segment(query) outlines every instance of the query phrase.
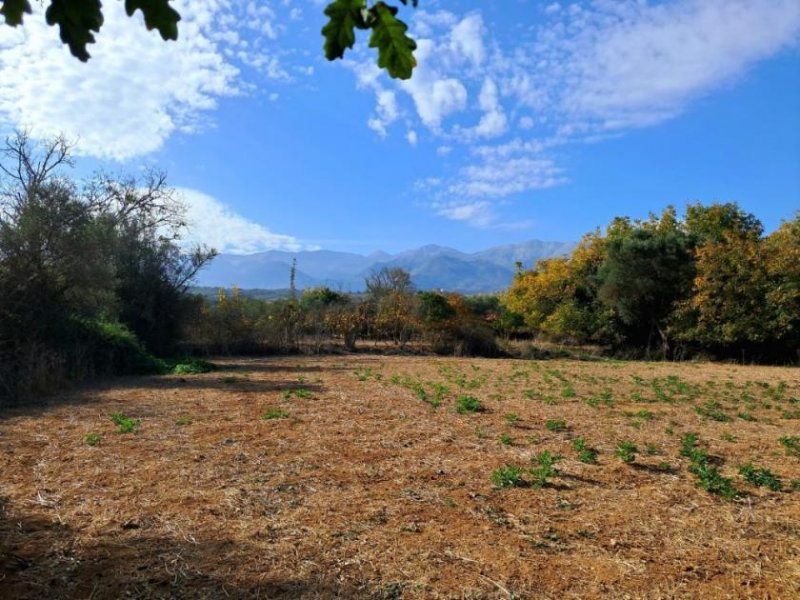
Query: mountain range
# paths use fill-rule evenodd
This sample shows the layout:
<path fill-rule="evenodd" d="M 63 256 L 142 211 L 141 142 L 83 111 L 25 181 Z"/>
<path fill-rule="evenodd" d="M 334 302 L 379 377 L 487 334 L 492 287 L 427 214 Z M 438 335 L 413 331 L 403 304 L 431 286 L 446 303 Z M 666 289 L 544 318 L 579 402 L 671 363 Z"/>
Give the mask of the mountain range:
<path fill-rule="evenodd" d="M 357 292 L 365 290 L 365 277 L 385 267 L 399 267 L 409 272 L 416 287 L 421 290 L 440 289 L 465 293 L 487 293 L 503 290 L 511 284 L 518 261 L 529 269 L 537 260 L 568 254 L 576 245 L 572 242 L 552 242 L 532 240 L 522 243 L 499 246 L 472 253 L 467 253 L 443 246 L 429 245 L 392 255 L 381 251 L 366 255 L 326 250 L 293 252 L 269 251 L 246 255 L 220 254 L 198 276 L 196 285 L 210 287 L 229 287 L 235 284 L 244 289 L 288 289 L 292 262 L 296 259 L 296 288 L 301 289 L 323 286 L 346 292 Z"/>

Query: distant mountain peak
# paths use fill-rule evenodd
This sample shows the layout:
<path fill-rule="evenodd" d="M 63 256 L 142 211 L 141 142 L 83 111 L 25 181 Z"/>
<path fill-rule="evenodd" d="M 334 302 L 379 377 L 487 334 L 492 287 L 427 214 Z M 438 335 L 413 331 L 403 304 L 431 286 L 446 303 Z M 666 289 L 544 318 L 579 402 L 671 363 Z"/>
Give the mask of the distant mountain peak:
<path fill-rule="evenodd" d="M 228 287 L 235 283 L 244 289 L 281 289 L 287 287 L 289 266 L 293 257 L 297 259 L 297 284 L 299 288 L 325 286 L 344 291 L 363 291 L 365 276 L 384 267 L 399 267 L 408 271 L 418 289 L 440 289 L 470 293 L 484 293 L 500 291 L 508 287 L 513 279 L 516 262 L 520 261 L 529 269 L 537 260 L 568 254 L 576 244 L 569 242 L 530 241 L 494 247 L 474 253 L 467 253 L 436 244 L 430 244 L 393 255 L 383 251 L 377 251 L 367 255 L 327 250 L 296 252 L 270 251 L 252 255 L 219 255 L 197 278 L 197 285 L 211 287 Z"/>

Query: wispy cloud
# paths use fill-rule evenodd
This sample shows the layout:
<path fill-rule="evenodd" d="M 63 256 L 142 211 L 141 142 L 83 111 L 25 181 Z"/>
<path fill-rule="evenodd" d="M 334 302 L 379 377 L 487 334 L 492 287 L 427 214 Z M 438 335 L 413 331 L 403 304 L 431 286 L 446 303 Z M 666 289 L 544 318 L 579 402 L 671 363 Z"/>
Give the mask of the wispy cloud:
<path fill-rule="evenodd" d="M 252 221 L 237 213 L 222 201 L 196 190 L 188 188 L 176 188 L 187 211 L 188 234 L 185 242 L 201 242 L 224 253 L 237 254 L 246 254 L 270 250 L 284 250 L 293 251 L 317 249 L 304 244 L 294 236 L 274 233 L 262 225 Z"/>
<path fill-rule="evenodd" d="M 800 31 L 800 4 L 795 0 L 678 0 L 666 3 L 650 3 L 639 0 L 595 0 L 591 2 L 552 3 L 540 6 L 540 20 L 526 40 L 514 35 L 514 46 L 487 27 L 478 11 L 461 18 L 444 11 L 417 14 L 412 24 L 420 43 L 418 69 L 411 81 L 395 84 L 376 73 L 373 86 L 405 92 L 395 98 L 399 113 L 415 114 L 443 155 L 460 146 L 467 161 L 442 176 L 439 186 L 425 186 L 435 213 L 485 227 L 496 225 L 493 202 L 514 195 L 563 184 L 569 177 L 557 163 L 554 149 L 568 144 L 593 141 L 674 118 L 689 108 L 694 101 L 742 78 L 752 66 L 797 42 Z"/>

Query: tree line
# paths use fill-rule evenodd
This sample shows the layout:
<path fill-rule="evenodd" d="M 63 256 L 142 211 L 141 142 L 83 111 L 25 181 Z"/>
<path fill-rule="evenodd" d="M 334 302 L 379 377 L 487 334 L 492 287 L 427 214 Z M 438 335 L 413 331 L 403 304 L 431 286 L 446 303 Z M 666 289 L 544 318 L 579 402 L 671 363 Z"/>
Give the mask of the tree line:
<path fill-rule="evenodd" d="M 532 270 L 520 270 L 502 300 L 507 309 L 521 315 L 527 329 L 558 340 L 595 343 L 630 354 L 678 359 L 699 354 L 714 357 L 787 362 L 800 360 L 800 212 L 765 237 L 762 222 L 733 203 L 708 205 L 690 204 L 681 217 L 673 206 L 643 221 L 616 217 L 604 230 L 586 234 L 570 256 L 539 261 Z"/>
<path fill-rule="evenodd" d="M 41 144 L 18 132 L 0 150 L 0 397 L 21 399 L 61 388 L 66 382 L 115 374 L 166 372 L 176 357 L 308 351 L 357 351 L 369 342 L 398 350 L 455 355 L 522 355 L 519 340 L 592 345 L 616 356 L 682 359 L 698 356 L 787 363 L 800 361 L 800 212 L 766 236 L 761 221 L 734 204 L 689 205 L 680 217 L 673 206 L 644 220 L 616 217 L 605 229 L 586 234 L 569 256 L 541 260 L 528 271 L 519 266 L 509 289 L 494 295 L 469 296 L 441 291 L 419 291 L 403 269 L 385 268 L 369 276 L 363 294 L 348 294 L 325 287 L 296 291 L 290 274 L 290 297 L 269 301 L 247 297 L 239 289 L 221 290 L 212 301 L 191 292 L 195 274 L 215 256 L 215 251 L 202 246 L 186 247 L 184 206 L 159 171 L 136 178 L 98 174 L 81 183 L 69 178 L 70 144 L 62 138 Z"/>

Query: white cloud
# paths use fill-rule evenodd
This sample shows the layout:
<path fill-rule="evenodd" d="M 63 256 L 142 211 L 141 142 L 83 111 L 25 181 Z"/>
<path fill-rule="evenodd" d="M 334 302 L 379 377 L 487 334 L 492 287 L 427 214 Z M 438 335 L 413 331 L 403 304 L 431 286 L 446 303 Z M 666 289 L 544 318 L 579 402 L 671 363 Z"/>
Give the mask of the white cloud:
<path fill-rule="evenodd" d="M 434 205 L 437 214 L 451 220 L 464 221 L 474 226 L 481 227 L 487 227 L 491 225 L 496 221 L 496 217 L 493 212 L 491 203 L 487 201 L 482 200 L 471 202 L 452 202 L 442 205 Z"/>
<path fill-rule="evenodd" d="M 472 13 L 454 25 L 450 33 L 448 42 L 451 53 L 456 57 L 462 56 L 467 58 L 473 65 L 478 66 L 483 62 L 486 54 L 483 39 L 483 21 L 480 13 Z"/>
<path fill-rule="evenodd" d="M 288 3 L 245 0 L 176 0 L 172 3 L 181 14 L 178 42 L 164 42 L 156 31 L 146 31 L 140 11 L 130 18 L 124 12 L 124 3 L 114 0 L 103 4 L 105 20 L 94 44 L 87 46 L 92 57 L 86 65 L 71 56 L 58 37 L 58 28 L 46 26 L 41 3 L 33 3 L 34 14 L 26 16 L 24 26 L 16 28 L 0 27 L 0 126 L 29 129 L 35 137 L 48 137 L 62 132 L 79 141 L 77 153 L 108 159 L 124 160 L 158 150 L 172 134 L 194 132 L 208 123 L 220 99 L 253 90 L 253 83 L 244 80 L 247 75 L 282 83 L 295 80 L 284 60 L 291 51 L 277 47 L 287 25 L 291 8 Z"/>
<path fill-rule="evenodd" d="M 452 113 L 462 110 L 466 107 L 468 94 L 465 86 L 460 80 L 454 77 L 443 77 L 435 65 L 439 51 L 431 40 L 418 40 L 418 47 L 416 53 L 418 65 L 412 78 L 401 83 L 401 88 L 412 97 L 418 114 L 423 124 L 434 131 L 439 129 L 443 119 Z"/>
<path fill-rule="evenodd" d="M 418 141 L 418 136 L 416 132 L 417 131 L 411 130 L 407 132 L 406 137 L 407 141 L 413 146 L 417 146 L 416 145 Z"/>
<path fill-rule="evenodd" d="M 753 64 L 774 54 L 797 38 L 800 27 L 800 3 L 794 0 L 684 0 L 676 3 L 652 5 L 632 2 L 610 3 L 612 10 L 584 13 L 572 21 L 574 32 L 553 41 L 552 50 L 567 58 L 566 71 L 560 80 L 567 83 L 558 108 L 571 118 L 591 120 L 606 130 L 649 125 L 674 116 L 684 110 L 691 101 L 742 75 Z"/>
<path fill-rule="evenodd" d="M 567 182 L 562 170 L 550 159 L 524 156 L 512 158 L 491 156 L 485 158 L 478 164 L 469 165 L 461 170 L 460 177 L 449 186 L 448 191 L 452 196 L 487 197 L 498 198 L 527 191 L 552 187 Z"/>
<path fill-rule="evenodd" d="M 219 252 L 233 254 L 246 254 L 270 250 L 283 250 L 296 251 L 306 248 L 299 240 L 292 236 L 273 233 L 262 225 L 249 220 L 234 211 L 224 203 L 208 195 L 196 190 L 187 188 L 176 188 L 186 208 L 188 227 L 187 242 L 200 242 L 217 249 Z"/>
<path fill-rule="evenodd" d="M 669 2 L 648 2 L 644 0 L 597 0 L 580 2 L 541 4 L 539 12 L 544 21 L 511 36 L 488 31 L 478 11 L 461 18 L 450 12 L 417 12 L 411 28 L 419 38 L 418 67 L 411 81 L 391 84 L 408 94 L 421 124 L 428 128 L 440 156 L 448 155 L 455 144 L 466 145 L 466 163 L 452 168 L 435 190 L 425 189 L 437 214 L 487 227 L 489 207 L 459 198 L 480 198 L 482 202 L 563 184 L 569 179 L 556 161 L 555 148 L 581 142 L 595 142 L 631 129 L 653 125 L 682 114 L 698 99 L 741 79 L 754 65 L 797 43 L 800 32 L 800 3 L 795 0 L 673 0 Z M 388 81 L 380 72 L 372 72 L 378 86 Z M 403 111 L 403 94 L 398 94 L 399 111 Z"/>
<path fill-rule="evenodd" d="M 463 130 L 463 134 L 469 137 L 473 137 L 494 138 L 500 136 L 506 132 L 508 127 L 508 120 L 504 112 L 500 103 L 498 89 L 495 83 L 491 78 L 487 78 L 484 82 L 479 95 L 479 106 L 484 112 L 478 124 L 474 127 Z"/>
<path fill-rule="evenodd" d="M 105 22 L 96 42 L 88 48 L 93 57 L 86 65 L 73 58 L 59 40 L 57 29 L 46 25 L 40 8 L 27 18 L 22 28 L 0 27 L 0 117 L 13 126 L 29 129 L 35 136 L 44 137 L 64 132 L 69 137 L 79 139 L 78 152 L 105 158 L 123 159 L 157 150 L 173 132 L 193 130 L 205 111 L 214 108 L 219 97 L 236 93 L 237 69 L 223 59 L 215 42 L 210 39 L 205 21 L 214 9 L 213 2 L 198 0 L 185 13 L 179 42 L 164 43 L 156 32 L 147 32 L 138 13 L 134 23 L 126 16 L 122 2 L 104 3 Z M 180 11 L 186 4 L 175 3 Z"/>

